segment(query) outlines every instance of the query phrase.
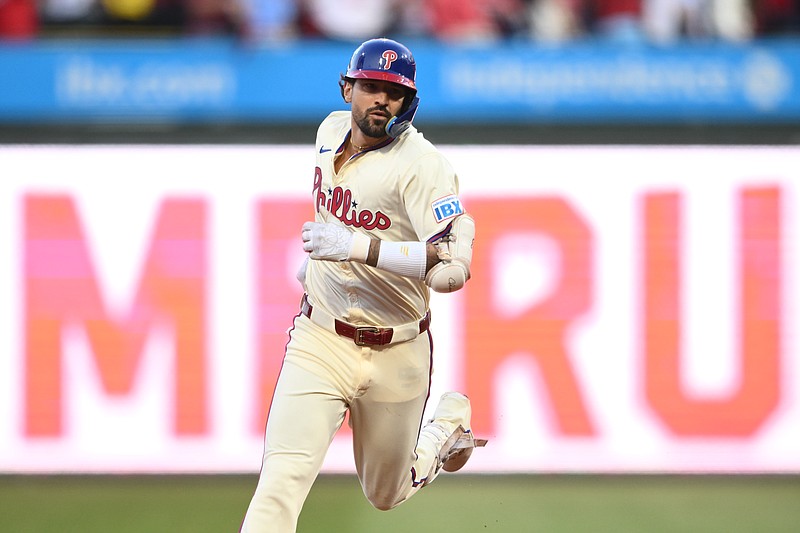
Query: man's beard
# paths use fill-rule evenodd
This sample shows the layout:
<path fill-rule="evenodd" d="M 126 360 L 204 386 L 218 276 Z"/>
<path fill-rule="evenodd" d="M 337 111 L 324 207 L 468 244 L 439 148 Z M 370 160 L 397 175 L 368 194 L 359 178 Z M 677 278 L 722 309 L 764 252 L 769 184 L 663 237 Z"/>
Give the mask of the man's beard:
<path fill-rule="evenodd" d="M 368 137 L 375 138 L 381 138 L 387 135 L 385 130 L 385 126 L 388 119 L 383 120 L 381 124 L 376 124 L 372 121 L 375 120 L 369 114 L 377 109 L 371 108 L 361 115 L 355 117 L 355 121 L 362 133 Z"/>

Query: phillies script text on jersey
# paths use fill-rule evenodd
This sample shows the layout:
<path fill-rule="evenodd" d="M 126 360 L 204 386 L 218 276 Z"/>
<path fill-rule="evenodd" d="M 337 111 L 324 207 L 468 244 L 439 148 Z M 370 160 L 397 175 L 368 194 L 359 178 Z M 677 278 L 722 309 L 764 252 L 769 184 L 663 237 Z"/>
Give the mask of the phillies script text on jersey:
<path fill-rule="evenodd" d="M 323 206 L 330 213 L 347 225 L 355 227 L 361 227 L 367 230 L 379 229 L 384 230 L 391 226 L 391 219 L 381 211 L 373 212 L 367 209 L 357 210 L 358 203 L 353 200 L 351 191 L 337 186 L 333 189 L 329 188 L 326 192 L 322 192 L 322 170 L 316 166 L 313 191 L 317 213 Z"/>

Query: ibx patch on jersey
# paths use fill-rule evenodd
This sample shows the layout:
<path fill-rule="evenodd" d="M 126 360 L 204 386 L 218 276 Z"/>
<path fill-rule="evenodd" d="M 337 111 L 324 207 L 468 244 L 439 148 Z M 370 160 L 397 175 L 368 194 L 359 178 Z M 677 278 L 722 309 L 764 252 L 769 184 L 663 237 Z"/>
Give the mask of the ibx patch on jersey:
<path fill-rule="evenodd" d="M 431 205 L 436 221 L 439 222 L 452 218 L 463 213 L 464 211 L 460 201 L 456 195 L 451 195 L 435 200 Z"/>

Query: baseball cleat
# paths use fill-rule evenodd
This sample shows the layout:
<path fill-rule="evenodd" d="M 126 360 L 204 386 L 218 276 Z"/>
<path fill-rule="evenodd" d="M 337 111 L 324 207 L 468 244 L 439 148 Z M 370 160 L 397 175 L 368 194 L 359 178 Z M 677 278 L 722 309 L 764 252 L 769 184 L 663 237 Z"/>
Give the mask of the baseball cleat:
<path fill-rule="evenodd" d="M 456 392 L 449 392 L 442 395 L 431 422 L 442 427 L 446 425 L 456 428 L 444 442 L 439 453 L 439 464 L 442 469 L 448 472 L 454 472 L 462 468 L 470 457 L 475 447 L 483 447 L 487 444 L 487 439 L 475 439 L 470 430 L 471 406 L 468 398 L 463 394 Z"/>
<path fill-rule="evenodd" d="M 456 430 L 448 439 L 444 444 L 440 452 L 439 457 L 442 469 L 448 472 L 454 472 L 459 470 L 466 464 L 472 453 L 475 447 L 484 447 L 488 441 L 485 439 L 475 439 L 471 432 L 466 431 L 461 425 Z"/>

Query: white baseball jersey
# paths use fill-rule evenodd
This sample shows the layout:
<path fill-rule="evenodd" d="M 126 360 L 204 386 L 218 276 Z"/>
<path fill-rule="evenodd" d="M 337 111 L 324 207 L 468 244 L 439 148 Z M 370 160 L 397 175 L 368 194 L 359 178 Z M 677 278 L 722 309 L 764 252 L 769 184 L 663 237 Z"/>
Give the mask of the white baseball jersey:
<path fill-rule="evenodd" d="M 429 141 L 412 126 L 396 139 L 389 139 L 354 156 L 342 165 L 337 175 L 334 170 L 334 159 L 344 151 L 351 127 L 350 111 L 338 111 L 330 114 L 319 127 L 316 143 L 316 164 L 313 191 L 317 222 L 335 222 L 378 239 L 397 242 L 434 240 L 445 234 L 452 219 L 465 211 L 458 197 L 458 179 L 451 165 Z M 429 290 L 424 282 L 400 276 L 359 263 L 311 260 L 306 275 L 306 289 L 314 306 L 323 307 L 327 313 L 352 324 L 362 325 L 389 326 L 417 321 L 425 314 L 429 305 Z"/>

